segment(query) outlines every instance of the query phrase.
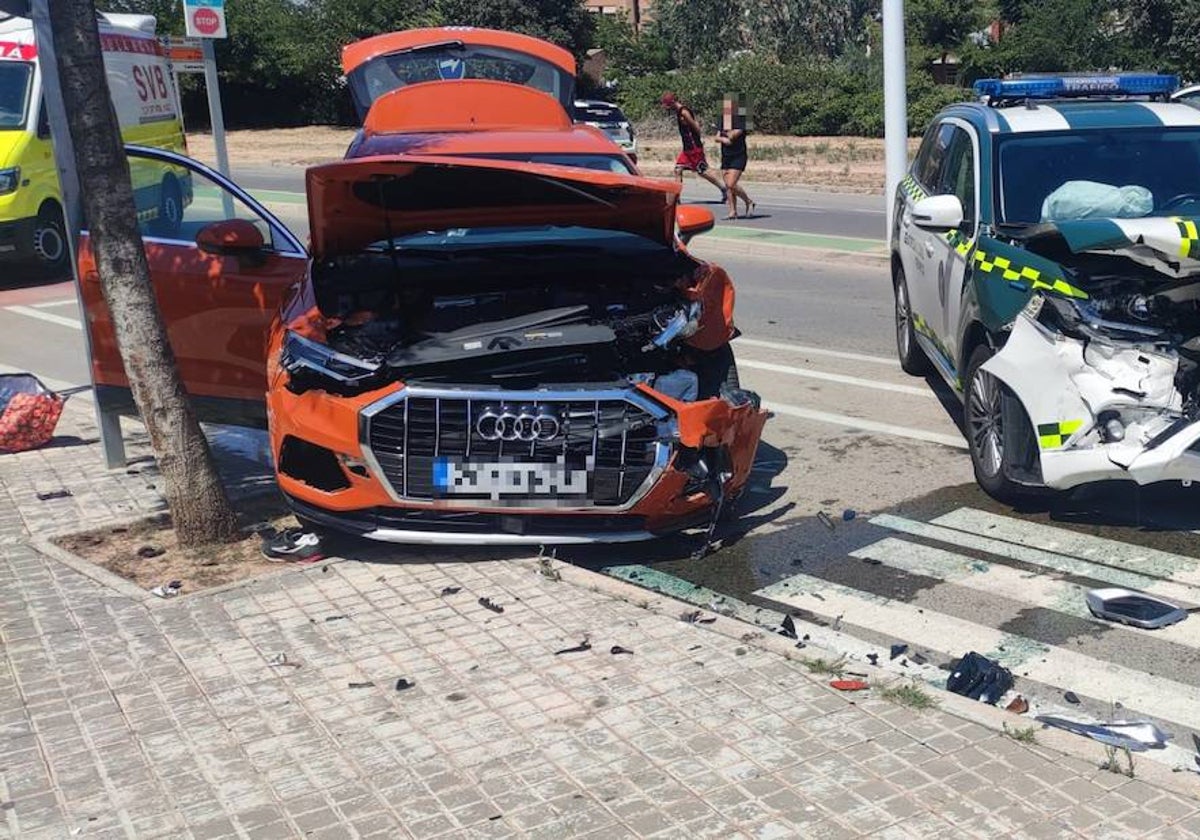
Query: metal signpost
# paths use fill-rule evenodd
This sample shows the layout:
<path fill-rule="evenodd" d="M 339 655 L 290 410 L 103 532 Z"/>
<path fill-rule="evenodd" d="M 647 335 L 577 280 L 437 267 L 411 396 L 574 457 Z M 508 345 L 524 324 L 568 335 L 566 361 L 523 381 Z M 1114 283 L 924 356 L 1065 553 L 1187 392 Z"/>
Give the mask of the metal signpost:
<path fill-rule="evenodd" d="M 884 234 L 885 240 L 890 241 L 894 220 L 895 191 L 907 167 L 907 110 L 904 0 L 883 0 L 884 97 L 885 101 L 885 194 L 887 229 Z"/>
<path fill-rule="evenodd" d="M 186 31 L 187 35 L 200 41 L 202 52 L 202 66 L 210 116 L 210 121 L 217 161 L 217 169 L 228 178 L 230 174 L 213 39 L 227 37 L 224 0 L 183 0 Z M 233 218 L 232 198 L 222 190 L 224 210 L 227 217 Z M 188 72 L 190 68 L 186 66 L 176 72 Z"/>

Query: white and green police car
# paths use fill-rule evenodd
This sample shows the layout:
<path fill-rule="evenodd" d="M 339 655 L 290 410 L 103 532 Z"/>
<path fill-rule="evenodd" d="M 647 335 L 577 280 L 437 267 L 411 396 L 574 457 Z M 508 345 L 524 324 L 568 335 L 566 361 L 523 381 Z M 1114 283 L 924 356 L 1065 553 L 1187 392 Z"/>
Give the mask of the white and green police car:
<path fill-rule="evenodd" d="M 1010 501 L 1037 488 L 1065 489 L 1101 480 L 1124 479 L 1144 483 L 1200 480 L 1200 108 L 1168 100 L 1179 84 L 1174 76 L 1122 74 L 1106 76 L 1039 77 L 981 81 L 974 87 L 980 101 L 947 107 L 932 123 L 897 194 L 891 244 L 898 354 L 903 368 L 914 375 L 934 369 L 962 395 L 969 448 L 978 482 L 992 496 Z"/>

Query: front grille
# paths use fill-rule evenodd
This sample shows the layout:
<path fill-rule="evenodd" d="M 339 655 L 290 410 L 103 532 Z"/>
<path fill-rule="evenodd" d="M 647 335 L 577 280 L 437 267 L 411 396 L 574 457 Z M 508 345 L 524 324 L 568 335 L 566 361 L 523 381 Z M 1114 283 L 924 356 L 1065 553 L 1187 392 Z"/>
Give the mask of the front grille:
<path fill-rule="evenodd" d="M 664 463 L 668 444 L 661 441 L 660 425 L 668 416 L 666 411 L 610 391 L 595 399 L 579 399 L 578 392 L 551 398 L 544 393 L 473 393 L 469 396 L 452 393 L 425 394 L 408 390 L 399 399 L 364 413 L 363 441 L 398 500 L 431 501 L 480 507 L 491 500 L 485 496 L 445 496 L 435 485 L 436 463 L 471 464 L 505 462 L 548 465 L 563 464 L 573 469 L 589 468 L 590 474 L 586 498 L 568 497 L 567 506 L 623 507 L 631 503 L 655 470 Z M 479 432 L 476 422 L 483 411 L 503 407 L 524 407 L 530 410 L 547 409 L 563 420 L 560 433 L 549 441 L 486 440 Z M 555 507 L 564 505 L 564 500 L 551 495 L 504 497 L 504 506 Z"/>

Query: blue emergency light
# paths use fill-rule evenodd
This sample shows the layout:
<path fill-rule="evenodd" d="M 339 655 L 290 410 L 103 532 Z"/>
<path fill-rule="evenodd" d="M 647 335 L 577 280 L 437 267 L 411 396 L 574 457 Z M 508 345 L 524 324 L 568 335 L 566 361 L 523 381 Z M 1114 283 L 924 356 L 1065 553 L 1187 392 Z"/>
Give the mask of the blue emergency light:
<path fill-rule="evenodd" d="M 991 100 L 1041 99 L 1098 96 L 1167 96 L 1179 88 L 1179 77 L 1174 75 L 1143 73 L 1121 73 L 1119 74 L 1033 75 L 1007 79 L 985 79 L 975 82 L 974 91 L 977 96 Z"/>

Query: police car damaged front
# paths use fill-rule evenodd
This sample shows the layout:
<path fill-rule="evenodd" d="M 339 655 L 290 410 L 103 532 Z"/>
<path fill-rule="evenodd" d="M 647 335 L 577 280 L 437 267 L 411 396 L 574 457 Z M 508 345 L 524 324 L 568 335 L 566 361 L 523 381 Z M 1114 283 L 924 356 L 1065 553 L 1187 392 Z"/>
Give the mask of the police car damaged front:
<path fill-rule="evenodd" d="M 1009 405 L 1003 416 L 1010 422 L 1005 438 L 1014 443 L 1030 472 L 1012 477 L 1020 483 L 1066 489 L 1097 480 L 1124 479 L 1143 484 L 1165 480 L 1190 481 L 1200 479 L 1200 245 L 1197 241 L 1197 218 L 1144 218 L 1140 219 L 1093 219 L 1037 225 L 1019 232 L 1015 238 L 1028 251 L 1054 263 L 1061 273 L 1038 284 L 1014 322 L 1002 349 L 982 367 L 1001 381 L 1020 405 Z"/>

